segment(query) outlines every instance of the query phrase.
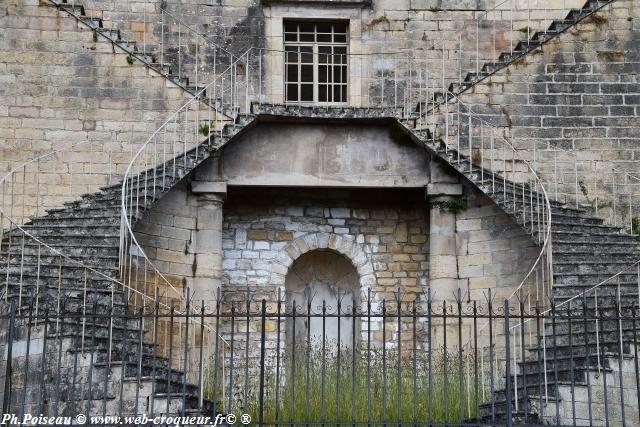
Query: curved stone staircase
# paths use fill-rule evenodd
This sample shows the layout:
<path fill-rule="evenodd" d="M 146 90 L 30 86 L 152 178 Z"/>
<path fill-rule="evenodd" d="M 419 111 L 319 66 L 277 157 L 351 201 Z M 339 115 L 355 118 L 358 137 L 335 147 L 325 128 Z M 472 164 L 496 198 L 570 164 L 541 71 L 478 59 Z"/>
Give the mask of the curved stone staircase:
<path fill-rule="evenodd" d="M 121 196 L 121 185 L 114 185 L 70 203 L 62 208 L 48 211 L 47 215 L 35 218 L 22 226 L 35 240 L 17 228 L 5 233 L 2 240 L 2 264 L 1 271 L 5 301 L 11 301 L 24 317 L 40 312 L 40 326 L 32 331 L 32 337 L 52 343 L 50 362 L 56 361 L 56 351 L 63 347 L 65 355 L 51 365 L 50 378 L 63 377 L 41 391 L 49 395 L 50 413 L 59 405 L 59 414 L 74 415 L 82 409 L 91 414 L 188 414 L 192 411 L 212 413 L 212 401 L 200 400 L 199 387 L 189 383 L 181 366 L 172 365 L 168 358 L 157 356 L 154 345 L 142 337 L 150 331 L 150 324 L 143 329 L 136 306 L 129 306 L 130 296 L 120 282 L 119 260 Z M 137 200 L 135 219 L 141 218 L 147 208 L 207 157 L 207 151 L 202 149 L 196 154 L 195 149 L 175 161 L 175 174 L 160 176 L 161 168 L 156 169 L 157 174 L 146 182 L 150 190 L 150 196 Z M 16 330 L 14 339 L 24 338 L 26 327 Z M 20 393 L 13 393 L 15 409 L 21 404 Z M 166 164 L 166 170 L 174 170 L 174 160 Z M 42 312 L 52 316 L 48 322 L 42 320 Z M 155 197 L 151 195 L 153 178 L 156 182 Z M 67 256 L 61 257 L 55 250 Z M 76 372 L 79 362 L 82 368 Z M 60 313 L 61 322 L 55 314 Z"/>

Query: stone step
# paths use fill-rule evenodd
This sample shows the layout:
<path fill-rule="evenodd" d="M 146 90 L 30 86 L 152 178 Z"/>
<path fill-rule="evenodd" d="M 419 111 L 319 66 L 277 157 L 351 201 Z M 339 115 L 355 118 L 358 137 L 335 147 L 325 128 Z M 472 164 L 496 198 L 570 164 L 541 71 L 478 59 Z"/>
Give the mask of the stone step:
<path fill-rule="evenodd" d="M 616 242 L 594 242 L 587 238 L 583 238 L 579 240 L 572 240 L 570 241 L 557 238 L 553 238 L 553 248 L 554 254 L 571 254 L 569 253 L 595 255 L 600 254 L 604 255 L 611 254 L 632 254 L 640 252 L 640 242 L 636 241 Z"/>
<path fill-rule="evenodd" d="M 135 179 L 127 181 L 130 186 L 136 187 L 140 185 L 144 186 L 145 181 L 149 183 L 147 186 L 153 187 L 155 182 L 155 187 L 162 189 L 163 188 L 170 188 L 181 179 L 173 176 L 173 169 L 162 169 L 162 167 L 158 167 L 146 174 L 143 174 Z M 120 193 L 122 188 L 122 183 L 118 183 L 107 186 L 101 187 L 101 191 L 112 193 Z M 153 172 L 155 170 L 155 177 Z"/>
<path fill-rule="evenodd" d="M 57 2 L 59 6 L 60 9 L 65 11 L 73 15 L 80 16 L 86 15 L 85 10 L 83 5 L 79 4 L 71 4 L 64 2 Z"/>
<path fill-rule="evenodd" d="M 602 250 L 597 247 L 594 247 L 593 251 L 563 251 L 556 249 L 555 243 L 554 241 L 553 253 L 554 259 L 554 263 L 560 262 L 563 263 L 576 263 L 587 262 L 591 263 L 600 262 L 624 262 L 631 264 L 639 260 L 640 260 L 640 252 L 629 252 L 628 248 L 624 248 L 617 250 L 598 252 L 594 252 L 597 250 Z"/>
<path fill-rule="evenodd" d="M 596 234 L 625 234 L 621 228 L 607 225 L 589 224 L 584 224 L 556 219 L 552 217 L 552 228 L 554 231 L 570 231 L 581 232 L 589 234 L 593 233 Z"/>
<path fill-rule="evenodd" d="M 596 288 L 593 287 L 601 282 L 593 283 L 584 283 L 580 285 L 572 284 L 567 284 L 560 282 L 556 282 L 552 291 L 552 295 L 556 300 L 559 303 L 571 298 L 575 297 L 576 305 L 581 304 L 581 300 L 583 295 L 589 299 L 594 300 L 597 294 L 599 302 L 606 298 L 612 299 L 618 290 L 618 286 L 616 281 L 612 281 L 611 285 L 601 285 Z M 633 281 L 620 284 L 620 289 L 621 297 L 627 299 L 634 295 L 638 295 L 638 283 L 637 278 Z M 633 299 L 627 302 L 633 303 Z M 589 301 L 590 305 L 593 302 Z"/>
<path fill-rule="evenodd" d="M 167 407 L 169 413 L 181 413 L 188 410 L 197 409 L 199 405 L 199 401 L 197 397 L 193 396 L 186 398 L 181 394 L 177 393 L 170 394 L 156 393 L 154 396 L 154 406 L 151 410 L 156 413 L 162 413 L 167 412 Z"/>
<path fill-rule="evenodd" d="M 113 233 L 119 233 L 120 223 L 104 224 L 95 224 L 91 223 L 79 224 L 65 224 L 57 223 L 55 224 L 46 224 L 42 225 L 38 224 L 26 224 L 22 226 L 23 229 L 34 236 L 65 235 L 73 236 L 80 235 L 85 235 L 89 234 L 94 235 L 110 235 Z"/>
<path fill-rule="evenodd" d="M 97 32 L 104 35 L 108 38 L 112 40 L 119 41 L 121 38 L 121 34 L 119 29 L 100 28 L 96 28 Z"/>
<path fill-rule="evenodd" d="M 74 234 L 64 235 L 56 235 L 40 236 L 40 239 L 43 243 L 53 247 L 59 247 L 64 244 L 75 246 L 80 246 L 84 245 L 87 246 L 95 244 L 102 246 L 119 246 L 119 233 L 115 233 L 110 235 L 94 235 L 94 236 L 75 233 Z M 5 247 L 9 240 L 3 240 L 3 247 Z M 16 244 L 15 238 L 13 238 L 12 245 Z M 23 236 L 15 236 L 20 240 Z M 27 235 L 25 239 L 30 239 Z"/>
<path fill-rule="evenodd" d="M 533 204 L 531 202 L 531 198 L 527 197 L 522 198 L 522 196 L 518 197 L 517 192 L 516 194 L 515 203 L 514 200 L 513 193 L 506 192 L 506 197 L 503 191 L 496 189 L 496 192 L 488 191 L 486 192 L 491 198 L 500 203 L 511 206 L 515 205 L 518 209 L 525 205 L 530 211 L 532 204 L 535 210 L 537 207 L 544 208 L 545 204 L 541 198 L 539 204 L 535 198 Z M 572 211 L 583 215 L 587 212 L 583 210 L 570 208 L 561 202 L 551 200 L 549 202 L 552 212 L 552 219 L 553 217 L 553 212 L 557 209 L 566 212 L 570 212 Z"/>
<path fill-rule="evenodd" d="M 63 267 L 78 267 L 77 263 L 64 259 L 61 260 L 59 256 L 52 255 L 32 254 L 25 252 L 19 252 L 11 253 L 9 261 L 7 258 L 7 252 L 0 252 L 1 265 L 8 265 L 43 266 L 52 266 L 59 267 L 62 261 Z M 105 260 L 107 265 L 117 265 L 119 261 L 118 253 L 114 255 L 104 254 L 100 254 L 99 257 L 82 254 L 82 255 L 73 257 L 73 261 L 80 261 L 82 265 L 100 268 L 105 265 Z"/>
<path fill-rule="evenodd" d="M 553 323 L 548 329 L 547 345 L 552 347 L 559 346 L 565 346 L 569 348 L 570 342 L 574 346 L 580 347 L 584 345 L 585 339 L 585 327 L 583 322 L 569 322 L 566 318 L 563 322 L 556 321 L 556 332 L 555 337 L 552 333 Z M 621 323 L 615 320 L 598 320 L 598 340 L 601 347 L 607 347 L 611 350 L 618 351 L 619 345 L 619 340 L 618 327 L 621 327 L 620 331 L 624 338 L 633 340 L 634 326 L 632 321 Z M 596 321 L 592 320 L 587 322 L 586 330 L 589 335 L 588 342 L 592 345 L 596 346 Z M 569 334 L 569 323 L 571 323 L 571 334 Z M 637 328 L 639 325 L 636 325 L 636 336 L 638 332 Z"/>
<path fill-rule="evenodd" d="M 119 270 L 117 264 L 117 259 L 113 260 L 111 265 L 104 260 L 99 268 L 95 268 L 94 271 L 87 270 L 85 266 L 76 264 L 67 260 L 63 259 L 66 262 L 49 264 L 43 263 L 39 264 L 35 263 L 31 264 L 27 263 L 25 259 L 20 258 L 14 263 L 5 264 L 0 266 L 0 277 L 8 272 L 10 277 L 18 277 L 25 274 L 40 275 L 40 278 L 53 277 L 57 278 L 59 273 L 65 277 L 76 277 L 79 279 L 84 279 L 86 271 L 87 278 L 92 279 L 97 275 L 96 271 L 109 276 L 117 274 Z"/>
<path fill-rule="evenodd" d="M 142 367 L 141 376 L 152 376 L 154 371 L 153 360 L 145 360 L 141 365 L 138 360 L 129 361 L 116 360 L 112 359 L 110 363 L 105 356 L 105 359 L 93 362 L 95 367 L 105 369 L 109 368 L 113 373 L 117 373 L 125 377 L 132 378 L 137 378 L 138 372 L 140 372 L 139 368 Z M 182 384 L 185 378 L 184 371 L 173 367 L 170 369 L 166 366 L 162 366 L 159 364 L 155 368 L 156 376 L 160 382 L 164 379 L 165 384 L 168 382 Z M 112 356 L 118 357 L 117 351 Z M 159 356 L 157 359 L 159 363 Z"/>
<path fill-rule="evenodd" d="M 552 212 L 552 223 L 555 223 L 557 221 L 564 223 L 569 222 L 573 222 L 574 224 L 595 225 L 602 225 L 604 221 L 603 219 L 593 216 L 589 216 L 588 214 L 578 215 L 571 214 L 563 212 L 559 210 L 554 209 Z"/>
<path fill-rule="evenodd" d="M 84 16 L 79 16 L 79 19 L 90 27 L 94 29 L 101 28 L 103 27 L 103 23 L 102 19 L 98 17 L 94 17 L 83 15 Z"/>
<path fill-rule="evenodd" d="M 554 240 L 559 239 L 565 241 L 571 239 L 575 239 L 579 241 L 585 242 L 585 239 L 594 244 L 607 243 L 617 243 L 621 242 L 636 243 L 637 241 L 636 236 L 624 233 L 596 233 L 598 232 L 588 233 L 578 231 L 564 230 L 556 230 L 552 228 Z"/>
<path fill-rule="evenodd" d="M 166 75 L 170 75 L 172 70 L 172 63 L 167 63 L 153 62 L 149 64 L 149 65 L 158 71 L 162 74 Z"/>
<path fill-rule="evenodd" d="M 86 224 L 92 226 L 111 226 L 120 227 L 120 218 L 116 216 L 106 216 L 102 215 L 98 216 L 85 215 L 79 214 L 80 215 L 52 216 L 48 215 L 32 219 L 29 223 L 24 224 L 23 228 L 28 229 L 33 226 L 48 227 L 71 227 Z"/>
<path fill-rule="evenodd" d="M 98 258 L 104 255 L 108 258 L 119 255 L 119 244 L 105 245 L 93 244 L 89 247 L 85 245 L 77 245 L 72 243 L 66 242 L 53 246 L 52 249 L 42 245 L 31 239 L 25 239 L 24 245 L 21 238 L 17 241 L 12 239 L 11 254 L 23 253 L 28 256 L 33 256 L 37 257 L 40 251 L 40 256 L 49 256 L 58 259 L 62 256 L 55 252 L 54 249 L 73 259 L 94 258 Z M 8 241 L 3 241 L 1 254 L 6 256 L 9 251 Z"/>
<path fill-rule="evenodd" d="M 48 216 L 57 217 L 66 217 L 80 214 L 90 216 L 103 216 L 114 215 L 119 218 L 121 211 L 121 203 L 114 203 L 106 205 L 89 204 L 85 202 L 85 205 L 81 207 L 77 206 L 70 206 L 53 211 L 49 211 Z M 144 206 L 134 200 L 134 202 L 129 204 L 130 208 L 144 209 Z"/>
<path fill-rule="evenodd" d="M 563 261 L 554 259 L 554 274 L 588 274 L 592 273 L 613 275 L 621 271 L 626 267 L 632 264 L 635 261 L 623 260 L 599 260 L 597 259 L 593 261 L 586 260 L 578 261 Z"/>
<path fill-rule="evenodd" d="M 523 362 L 519 359 L 519 372 L 537 373 L 538 365 L 545 365 L 545 353 L 547 368 L 553 369 L 557 366 L 559 370 L 571 370 L 571 359 L 576 366 L 592 366 L 599 358 L 602 359 L 606 349 L 616 349 L 616 354 L 619 347 L 619 341 L 615 339 L 609 342 L 596 341 L 595 330 L 585 337 L 585 333 L 575 334 L 572 338 L 572 345 L 569 345 L 569 340 L 565 337 L 561 340 L 557 339 L 554 346 L 554 341 L 551 337 L 546 340 L 546 352 L 541 340 L 536 347 L 526 349 L 526 360 Z M 623 341 L 623 354 L 627 357 L 632 357 L 632 347 L 629 341 Z M 522 358 L 519 353 L 518 358 Z M 598 351 L 600 354 L 598 358 Z"/>
<path fill-rule="evenodd" d="M 578 292 L 589 289 L 595 285 L 605 281 L 611 281 L 612 285 L 617 283 L 618 278 L 623 283 L 637 283 L 637 274 L 634 272 L 624 273 L 620 273 L 620 271 L 615 271 L 614 273 L 604 272 L 568 272 L 564 273 L 554 272 L 554 286 L 568 286 L 573 287 Z M 615 283 L 612 278 L 614 274 L 616 275 Z"/>
<path fill-rule="evenodd" d="M 22 282 L 26 285 L 35 285 L 38 281 L 46 283 L 60 283 L 60 287 L 64 290 L 68 287 L 78 286 L 79 284 L 84 282 L 84 273 L 81 271 L 75 272 L 75 274 L 63 274 L 62 277 L 58 276 L 57 271 L 55 275 L 51 275 L 29 271 L 22 271 L 17 274 L 9 274 L 10 281 L 9 282 L 11 287 L 12 284 L 16 285 L 20 283 L 20 277 L 22 277 Z M 92 273 L 91 279 L 92 287 L 95 285 L 96 288 L 109 286 L 117 280 L 117 276 L 111 278 L 105 277 Z M 6 279 L 6 272 L 4 272 L 4 276 Z M 112 272 L 117 270 L 111 270 Z"/>
<path fill-rule="evenodd" d="M 583 303 L 586 304 L 588 314 L 596 315 L 590 311 L 594 311 L 596 300 L 596 292 L 590 292 L 581 294 L 571 287 L 564 287 L 565 292 L 563 292 L 563 287 L 559 284 L 559 290 L 553 290 L 552 296 L 553 300 L 559 309 L 565 310 L 567 305 L 571 303 L 572 308 L 583 314 Z M 637 284 L 619 287 L 621 305 L 628 312 L 634 304 L 639 302 L 638 295 L 639 288 Z M 597 299 L 600 306 L 614 306 L 617 299 L 618 286 L 602 286 L 598 287 Z M 570 298 L 572 300 L 567 302 Z"/>

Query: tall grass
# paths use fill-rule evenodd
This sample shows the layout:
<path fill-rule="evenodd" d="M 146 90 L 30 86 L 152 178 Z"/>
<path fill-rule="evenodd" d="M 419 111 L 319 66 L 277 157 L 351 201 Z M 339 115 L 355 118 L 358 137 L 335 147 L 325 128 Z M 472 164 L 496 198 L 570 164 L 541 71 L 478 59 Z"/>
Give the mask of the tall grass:
<path fill-rule="evenodd" d="M 280 359 L 278 371 L 275 366 L 275 361 L 271 360 L 265 374 L 265 386 L 263 394 L 263 414 L 265 423 L 337 421 L 404 422 L 428 420 L 434 422 L 458 422 L 476 415 L 476 389 L 473 360 L 466 353 L 439 351 L 430 355 L 424 350 L 403 350 L 400 355 L 396 349 L 357 350 L 341 349 L 339 353 L 334 346 L 332 352 L 300 346 L 293 351 L 287 349 L 285 356 Z M 237 379 L 235 386 L 238 406 L 243 406 L 257 420 L 260 414 L 259 374 L 253 368 L 247 398 L 243 405 L 243 379 Z"/>

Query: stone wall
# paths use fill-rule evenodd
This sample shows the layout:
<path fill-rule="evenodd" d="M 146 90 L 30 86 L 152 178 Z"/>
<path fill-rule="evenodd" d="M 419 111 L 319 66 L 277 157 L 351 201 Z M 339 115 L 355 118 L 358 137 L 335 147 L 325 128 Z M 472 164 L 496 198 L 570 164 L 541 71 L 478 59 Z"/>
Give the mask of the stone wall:
<path fill-rule="evenodd" d="M 200 82 L 210 80 L 215 57 L 216 69 L 223 69 L 233 55 L 238 56 L 251 47 L 270 50 L 259 66 L 256 58 L 251 66 L 253 75 L 262 67 L 266 80 L 260 84 L 266 99 L 277 102 L 282 98 L 282 68 L 281 60 L 282 40 L 282 18 L 350 19 L 351 83 L 351 102 L 366 103 L 370 97 L 377 102 L 382 96 L 381 84 L 376 77 L 387 75 L 385 97 L 395 96 L 395 91 L 390 90 L 398 79 L 400 99 L 404 99 L 403 88 L 407 83 L 409 68 L 413 67 L 413 80 L 421 79 L 426 84 L 426 74 L 419 78 L 418 69 L 428 70 L 430 84 L 440 86 L 443 77 L 441 60 L 445 59 L 445 79 L 449 82 L 457 79 L 459 72 L 475 71 L 477 60 L 481 64 L 540 29 L 546 28 L 552 20 L 564 17 L 569 9 L 583 6 L 585 0 L 568 0 L 561 2 L 549 2 L 525 0 L 509 1 L 376 0 L 369 2 L 332 2 L 328 5 L 311 2 L 243 0 L 221 1 L 209 4 L 180 1 L 133 1 L 115 0 L 108 2 L 84 0 L 88 14 L 104 18 L 106 26 L 120 29 L 128 38 L 144 44 L 147 50 L 171 63 L 193 79 L 197 53 Z M 372 77 L 366 82 L 360 81 L 363 72 Z M 412 63 L 406 60 L 407 55 L 413 58 Z"/>
<path fill-rule="evenodd" d="M 420 191 L 326 190 L 238 190 L 231 191 L 224 207 L 225 215 L 223 234 L 223 267 L 225 274 L 225 292 L 232 293 L 236 290 L 242 292 L 248 288 L 257 295 L 266 290 L 273 292 L 283 285 L 290 264 L 303 253 L 313 248 L 330 249 L 343 253 L 341 246 L 350 247 L 352 243 L 360 249 L 358 254 L 351 252 L 350 261 L 358 268 L 361 284 L 367 286 L 376 299 L 391 301 L 400 288 L 403 301 L 423 301 L 428 280 L 428 228 L 426 207 Z M 362 253 L 367 259 L 357 258 Z"/>
<path fill-rule="evenodd" d="M 547 182 L 551 183 L 547 189 L 550 195 L 573 203 L 575 193 L 585 206 L 594 208 L 596 196 L 600 197 L 600 209 L 605 204 L 608 196 L 621 189 L 611 185 L 613 168 L 638 173 L 638 142 L 637 129 L 640 124 L 640 85 L 637 77 L 640 70 L 640 57 L 638 52 L 640 11 L 636 2 L 621 0 L 613 3 L 600 12 L 476 86 L 459 98 L 476 112 L 503 129 L 521 151 L 520 158 L 529 159 Z M 617 184 L 623 184 L 623 176 L 616 174 Z M 636 188 L 632 195 L 636 200 L 640 192 Z"/>
<path fill-rule="evenodd" d="M 153 295 L 153 288 L 158 287 L 162 295 L 169 295 L 172 299 L 183 296 L 186 288 L 191 286 L 192 279 L 194 275 L 195 263 L 194 249 L 196 226 L 196 199 L 188 189 L 188 180 L 183 180 L 158 202 L 154 206 L 137 224 L 134 231 L 139 243 L 153 264 L 162 274 L 163 278 L 150 275 L 146 276 L 147 286 L 147 295 Z"/>
<path fill-rule="evenodd" d="M 479 193 L 467 190 L 467 208 L 456 215 L 456 247 L 460 288 L 467 293 L 469 300 L 484 301 L 489 288 L 498 301 L 511 296 L 517 287 L 525 277 L 538 255 L 540 250 L 529 235 L 487 197 Z M 528 281 L 524 291 L 530 284 Z"/>
<path fill-rule="evenodd" d="M 26 192 L 27 215 L 38 199 L 41 208 L 59 206 L 62 202 L 76 199 L 79 194 L 96 191 L 99 186 L 118 182 L 132 155 L 172 111 L 185 102 L 185 92 L 139 62 L 128 63 L 126 53 L 47 2 L 10 0 L 2 3 L 0 23 L 3 33 L 0 44 L 0 168 L 3 174 L 19 163 L 51 151 L 60 150 L 61 154 L 27 166 L 23 189 L 22 175 L 18 179 L 13 199 L 2 199 L 8 205 L 14 205 L 14 215 L 19 215 L 19 198 Z"/>

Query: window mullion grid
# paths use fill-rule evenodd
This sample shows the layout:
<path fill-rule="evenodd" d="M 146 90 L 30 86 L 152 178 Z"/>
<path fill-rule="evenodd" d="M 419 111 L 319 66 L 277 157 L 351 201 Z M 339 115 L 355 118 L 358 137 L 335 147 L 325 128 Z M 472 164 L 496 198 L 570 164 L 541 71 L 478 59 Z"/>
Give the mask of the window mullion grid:
<path fill-rule="evenodd" d="M 292 44 L 296 49 L 297 59 L 296 63 L 297 79 L 295 83 L 298 92 L 296 99 L 290 102 L 305 103 L 310 102 L 303 98 L 303 86 L 312 84 L 312 103 L 316 104 L 323 103 L 333 104 L 346 102 L 349 80 L 343 81 L 343 71 L 348 80 L 348 62 L 347 55 L 349 43 L 340 43 L 336 41 L 336 34 L 338 30 L 334 24 L 331 25 L 330 40 L 320 43 L 318 23 L 313 25 L 313 42 L 302 41 L 302 32 L 301 27 L 299 23 L 296 27 L 296 41 Z M 312 65 L 312 82 L 303 81 L 303 68 L 305 66 Z M 304 47 L 311 47 L 311 65 L 303 59 Z M 324 67 L 325 81 L 320 83 L 320 67 Z M 321 86 L 324 86 L 324 99 L 320 101 Z M 337 53 L 339 47 L 344 48 L 344 52 Z M 320 53 L 320 47 L 324 47 L 325 53 Z M 285 85 L 290 84 L 287 78 Z M 287 95 L 286 100 L 290 100 Z"/>

